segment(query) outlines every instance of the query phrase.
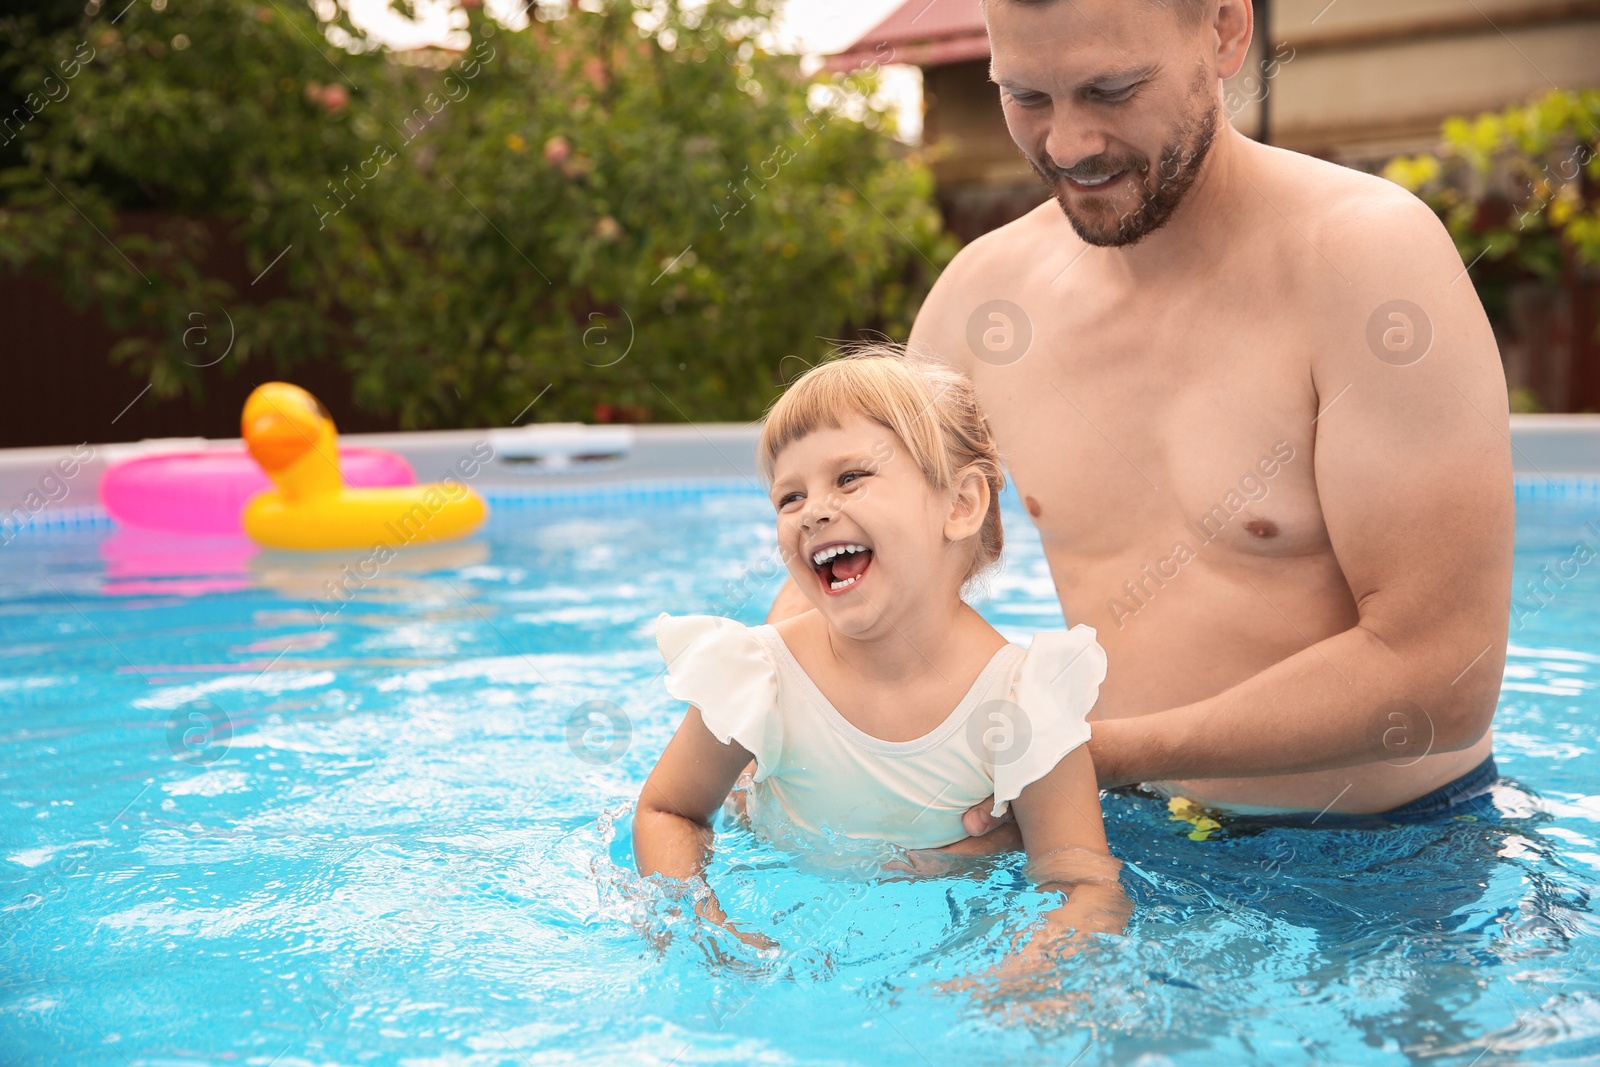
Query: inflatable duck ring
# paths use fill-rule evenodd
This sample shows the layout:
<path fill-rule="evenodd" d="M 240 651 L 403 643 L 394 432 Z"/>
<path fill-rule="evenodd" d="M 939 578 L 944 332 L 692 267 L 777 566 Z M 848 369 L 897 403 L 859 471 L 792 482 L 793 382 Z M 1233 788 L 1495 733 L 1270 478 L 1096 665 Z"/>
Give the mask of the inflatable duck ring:
<path fill-rule="evenodd" d="M 483 499 L 459 481 L 375 488 L 350 488 L 340 474 L 336 427 L 325 408 L 307 391 L 287 383 L 273 382 L 261 385 L 248 397 L 242 413 L 242 435 L 250 453 L 276 486 L 252 497 L 245 506 L 241 522 L 247 535 L 264 547 L 303 550 L 367 548 L 449 540 L 467 536 L 481 524 L 486 514 Z"/>

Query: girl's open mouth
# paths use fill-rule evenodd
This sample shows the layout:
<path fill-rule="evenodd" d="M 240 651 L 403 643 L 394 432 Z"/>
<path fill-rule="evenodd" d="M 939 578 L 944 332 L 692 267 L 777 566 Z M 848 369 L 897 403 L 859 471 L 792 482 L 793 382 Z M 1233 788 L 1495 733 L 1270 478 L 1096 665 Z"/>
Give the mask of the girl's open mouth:
<path fill-rule="evenodd" d="M 814 550 L 811 557 L 812 565 L 830 596 L 839 594 L 856 584 L 864 574 L 871 562 L 872 549 L 858 543 L 838 542 Z"/>

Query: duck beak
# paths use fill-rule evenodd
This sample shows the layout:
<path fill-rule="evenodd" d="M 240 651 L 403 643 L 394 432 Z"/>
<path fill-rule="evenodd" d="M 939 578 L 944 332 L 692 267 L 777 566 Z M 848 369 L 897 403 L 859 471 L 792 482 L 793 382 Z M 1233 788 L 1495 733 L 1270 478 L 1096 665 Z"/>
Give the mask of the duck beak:
<path fill-rule="evenodd" d="M 251 454 L 264 470 L 270 474 L 283 471 L 313 448 L 315 443 L 315 436 L 311 429 L 300 425 L 296 421 L 277 412 L 269 410 L 247 420 L 242 428 L 244 438 Z"/>
<path fill-rule="evenodd" d="M 269 382 L 258 386 L 247 399 L 241 417 L 241 434 L 250 453 L 268 475 L 276 481 L 312 451 L 324 454 L 333 477 L 337 482 L 337 464 L 333 446 L 337 433 L 328 412 L 310 393 L 289 383 Z M 319 485 L 321 478 L 313 478 Z"/>

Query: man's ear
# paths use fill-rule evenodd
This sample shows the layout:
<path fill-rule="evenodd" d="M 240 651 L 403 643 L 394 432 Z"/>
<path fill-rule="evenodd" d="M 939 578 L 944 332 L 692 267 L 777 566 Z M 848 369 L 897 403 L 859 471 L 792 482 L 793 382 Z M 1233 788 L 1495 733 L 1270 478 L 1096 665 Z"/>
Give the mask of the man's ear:
<path fill-rule="evenodd" d="M 951 542 L 960 542 L 980 533 L 991 503 L 991 493 L 987 478 L 975 467 L 970 466 L 961 471 L 944 528 L 944 537 Z"/>
<path fill-rule="evenodd" d="M 1250 0 L 1221 0 L 1212 27 L 1217 37 L 1217 73 L 1219 78 L 1225 80 L 1239 73 L 1246 61 L 1253 32 L 1253 6 Z M 1263 41 L 1263 55 L 1272 56 L 1272 41 Z"/>

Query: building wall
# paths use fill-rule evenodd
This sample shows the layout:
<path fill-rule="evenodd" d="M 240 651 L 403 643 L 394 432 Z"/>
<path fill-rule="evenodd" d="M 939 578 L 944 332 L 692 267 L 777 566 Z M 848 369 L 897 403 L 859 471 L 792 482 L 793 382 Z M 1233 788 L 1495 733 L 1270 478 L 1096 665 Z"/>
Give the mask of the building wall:
<path fill-rule="evenodd" d="M 1273 143 L 1357 165 L 1376 165 L 1395 154 L 1428 148 L 1436 143 L 1439 124 L 1448 116 L 1498 109 L 1549 90 L 1600 85 L 1600 3 L 1593 0 L 1339 0 L 1276 0 L 1272 18 L 1274 38 L 1292 51 L 1271 87 L 1270 137 Z"/>

